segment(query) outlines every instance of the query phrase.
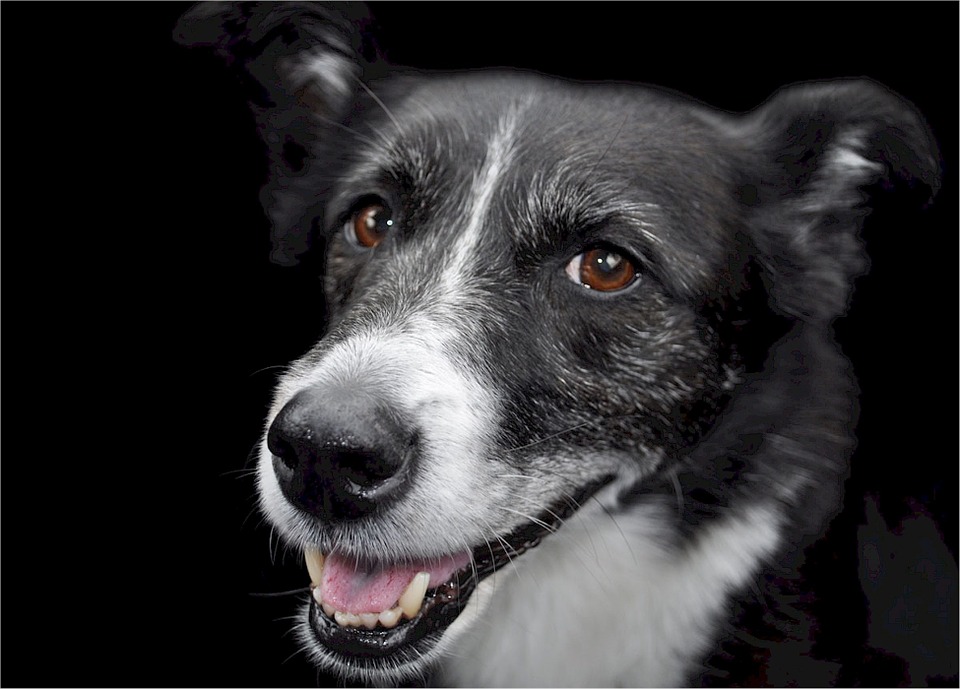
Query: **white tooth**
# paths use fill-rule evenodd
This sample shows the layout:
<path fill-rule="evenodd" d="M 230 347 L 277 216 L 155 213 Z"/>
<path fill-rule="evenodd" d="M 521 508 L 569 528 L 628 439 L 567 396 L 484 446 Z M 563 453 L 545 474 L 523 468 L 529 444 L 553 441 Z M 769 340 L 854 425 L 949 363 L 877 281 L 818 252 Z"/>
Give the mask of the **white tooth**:
<path fill-rule="evenodd" d="M 378 617 L 379 617 L 377 613 L 363 613 L 359 615 L 360 621 L 364 627 L 371 630 L 375 628 L 378 622 Z"/>
<path fill-rule="evenodd" d="M 322 596 L 321 591 L 319 587 L 315 587 L 312 591 L 313 597 L 317 604 L 323 605 Z"/>
<path fill-rule="evenodd" d="M 419 572 L 413 579 L 399 599 L 398 605 L 408 618 L 413 618 L 419 613 L 423 600 L 429 584 L 430 576 L 428 572 Z"/>
<path fill-rule="evenodd" d="M 324 556 L 318 550 L 311 548 L 307 548 L 304 553 L 306 564 L 311 582 L 314 586 L 318 586 L 322 583 L 322 578 L 324 562 Z"/>
<path fill-rule="evenodd" d="M 322 608 L 325 614 L 329 617 L 334 618 L 336 610 L 330 605 L 326 603 L 322 603 Z"/>
<path fill-rule="evenodd" d="M 385 611 L 384 611 L 379 614 L 378 619 L 381 625 L 387 628 L 392 628 L 396 626 L 401 616 L 402 612 L 401 608 L 398 606 Z"/>
<path fill-rule="evenodd" d="M 361 625 L 359 615 L 338 611 L 336 611 L 334 615 L 336 621 L 340 626 L 347 627 L 356 627 Z"/>

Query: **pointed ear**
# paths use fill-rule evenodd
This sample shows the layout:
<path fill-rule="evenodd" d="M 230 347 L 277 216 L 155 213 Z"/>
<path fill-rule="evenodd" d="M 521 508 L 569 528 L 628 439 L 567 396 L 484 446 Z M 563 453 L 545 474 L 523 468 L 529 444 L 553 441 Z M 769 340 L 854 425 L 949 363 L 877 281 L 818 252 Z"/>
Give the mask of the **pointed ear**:
<path fill-rule="evenodd" d="M 912 105 L 878 84 L 865 80 L 849 80 L 792 86 L 781 91 L 755 111 L 745 116 L 738 128 L 748 148 L 759 155 L 748 175 L 749 181 L 741 189 L 741 198 L 748 206 L 752 236 L 771 275 L 773 304 L 788 314 L 808 320 L 831 319 L 845 313 L 855 278 L 866 271 L 867 261 L 858 233 L 869 210 L 867 190 L 878 190 L 877 183 L 893 186 L 899 181 L 924 190 L 924 199 L 932 199 L 940 184 L 939 153 L 931 131 Z"/>
<path fill-rule="evenodd" d="M 181 18 L 173 36 L 181 45 L 213 47 L 245 85 L 258 125 L 269 152 L 269 180 L 260 197 L 272 225 L 273 247 L 270 260 L 283 265 L 293 265 L 307 251 L 311 234 L 311 192 L 307 182 L 309 169 L 314 163 L 312 153 L 325 134 L 349 111 L 359 91 L 365 45 L 362 30 L 367 15 L 364 5 L 355 3 L 321 5 L 316 3 L 228 3 L 213 2 L 197 4 Z"/>

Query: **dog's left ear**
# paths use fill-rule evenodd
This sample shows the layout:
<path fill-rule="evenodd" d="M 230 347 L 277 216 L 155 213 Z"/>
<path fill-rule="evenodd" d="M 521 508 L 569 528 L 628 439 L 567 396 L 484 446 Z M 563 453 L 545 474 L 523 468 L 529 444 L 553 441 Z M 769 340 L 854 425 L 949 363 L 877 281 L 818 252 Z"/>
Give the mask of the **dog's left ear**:
<path fill-rule="evenodd" d="M 313 151 L 349 111 L 361 87 L 360 76 L 367 57 L 376 53 L 363 31 L 367 18 L 366 7 L 359 3 L 322 4 L 307 2 L 261 3 L 230 3 L 213 2 L 197 4 L 180 19 L 173 36 L 182 45 L 212 47 L 244 84 L 262 136 L 269 149 L 269 180 L 260 197 L 272 225 L 273 245 L 271 260 L 282 265 L 294 265 L 309 247 L 312 197 L 316 193 L 309 181 L 309 168 L 314 162 Z"/>
<path fill-rule="evenodd" d="M 906 101 L 873 81 L 851 80 L 799 85 L 783 89 L 762 106 L 744 117 L 737 129 L 750 150 L 761 156 L 751 164 L 739 196 L 747 207 L 752 236 L 771 279 L 772 304 L 786 314 L 806 320 L 828 320 L 845 313 L 855 278 L 864 272 L 867 262 L 858 234 L 868 210 L 866 189 L 878 183 L 902 180 L 913 186 L 922 186 L 931 199 L 940 185 L 939 155 L 932 133 L 917 111 Z"/>

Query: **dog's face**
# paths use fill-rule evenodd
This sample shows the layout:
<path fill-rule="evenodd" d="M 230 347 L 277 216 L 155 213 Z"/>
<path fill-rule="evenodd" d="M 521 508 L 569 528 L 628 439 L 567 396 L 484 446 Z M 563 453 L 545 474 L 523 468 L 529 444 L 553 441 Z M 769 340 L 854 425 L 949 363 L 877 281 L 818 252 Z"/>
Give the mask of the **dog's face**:
<path fill-rule="evenodd" d="M 428 659 L 440 635 L 459 617 L 476 620 L 468 605 L 475 580 L 504 567 L 607 483 L 625 488 L 654 471 L 700 430 L 694 408 L 716 406 L 737 365 L 731 352 L 721 352 L 715 327 L 719 300 L 738 287 L 730 263 L 737 241 L 719 180 L 703 173 L 695 158 L 672 157 L 650 141 L 673 142 L 677 130 L 705 128 L 650 92 L 623 94 L 609 88 L 558 86 L 537 78 L 492 76 L 424 83 L 374 117 L 369 137 L 351 141 L 325 212 L 330 330 L 281 380 L 259 466 L 263 508 L 290 542 L 336 557 L 338 568 L 377 573 L 362 586 L 345 573 L 329 586 L 357 586 L 370 598 L 383 578 L 436 570 L 432 586 L 459 579 L 456 606 L 436 606 L 397 630 L 403 643 L 378 630 L 346 630 L 323 619 L 316 607 L 310 619 L 323 656 L 353 670 Z M 375 642 L 391 653 L 382 660 L 338 652 L 337 646 Z M 685 177 L 698 191 L 701 209 L 677 204 L 678 188 Z M 597 118 L 596 104 L 619 100 L 624 106 Z"/>
<path fill-rule="evenodd" d="M 290 81 L 272 101 L 290 100 L 287 118 L 263 111 L 276 128 L 277 158 L 297 172 L 279 176 L 267 197 L 275 223 L 301 228 L 315 220 L 314 246 L 326 249 L 327 334 L 280 378 L 260 454 L 259 485 L 263 510 L 288 543 L 306 554 L 315 590 L 299 632 L 317 662 L 347 676 L 384 683 L 421 673 L 473 625 L 485 625 L 481 610 L 500 586 L 490 575 L 536 555 L 536 545 L 590 505 L 612 510 L 624 496 L 676 469 L 715 430 L 737 392 L 762 365 L 770 347 L 797 323 L 818 330 L 840 313 L 862 261 L 853 231 L 862 215 L 858 187 L 878 179 L 891 161 L 909 177 L 926 176 L 935 166 L 914 114 L 877 86 L 848 83 L 790 90 L 743 118 L 722 114 L 659 91 L 637 87 L 571 84 L 533 75 L 493 74 L 385 78 L 369 89 L 353 77 L 357 63 L 342 48 L 343 20 L 312 16 L 307 50 L 288 40 L 277 62 Z M 275 22 L 295 31 L 299 14 L 285 10 L 230 17 L 245 42 L 274 45 L 255 28 Z M 901 120 L 899 138 L 888 133 L 893 113 Z M 309 125 L 284 129 L 283 119 Z M 302 150 L 307 162 L 289 163 Z"/>

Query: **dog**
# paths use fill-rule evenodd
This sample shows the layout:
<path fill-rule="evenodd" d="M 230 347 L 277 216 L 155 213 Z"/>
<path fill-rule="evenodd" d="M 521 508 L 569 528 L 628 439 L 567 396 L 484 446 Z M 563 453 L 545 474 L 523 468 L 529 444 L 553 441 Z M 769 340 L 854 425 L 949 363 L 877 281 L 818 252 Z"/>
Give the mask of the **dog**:
<path fill-rule="evenodd" d="M 295 634 L 316 665 L 349 681 L 382 685 L 424 681 L 467 686 L 610 686 L 843 681 L 814 649 L 817 623 L 802 574 L 806 554 L 839 510 L 857 413 L 857 383 L 831 329 L 868 264 L 858 233 L 869 208 L 868 194 L 888 184 L 937 191 L 940 155 L 930 130 L 909 103 L 873 81 L 845 80 L 787 86 L 749 114 L 731 115 L 667 91 L 637 85 L 576 83 L 518 71 L 424 74 L 387 67 L 371 55 L 359 6 L 201 4 L 177 28 L 180 42 L 215 47 L 246 83 L 270 157 L 271 178 L 261 197 L 274 229 L 273 261 L 286 265 L 322 255 L 328 321 L 324 337 L 280 377 L 258 455 L 260 508 L 288 546 L 303 554 L 311 585 Z"/>

